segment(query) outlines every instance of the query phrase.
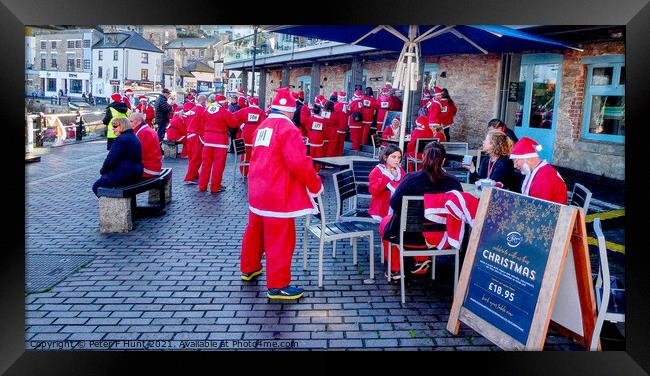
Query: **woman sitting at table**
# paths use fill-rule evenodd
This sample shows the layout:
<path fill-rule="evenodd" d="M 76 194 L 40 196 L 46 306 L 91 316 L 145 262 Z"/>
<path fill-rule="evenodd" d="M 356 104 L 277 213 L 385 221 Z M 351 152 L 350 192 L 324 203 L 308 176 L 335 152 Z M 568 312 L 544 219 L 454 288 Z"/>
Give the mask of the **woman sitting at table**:
<path fill-rule="evenodd" d="M 515 170 L 513 162 L 509 157 L 510 155 L 511 145 L 506 134 L 498 130 L 490 130 L 483 141 L 482 150 L 488 153 L 488 157 L 481 160 L 479 171 L 477 172 L 473 162 L 467 165 L 462 166 L 470 171 L 470 181 L 474 182 L 480 179 L 489 179 L 502 184 L 504 188 L 515 192 L 519 192 L 521 187 L 521 175 Z"/>
<path fill-rule="evenodd" d="M 385 217 L 382 221 L 379 230 L 386 250 L 388 241 L 395 244 L 399 243 L 400 216 L 402 207 L 402 197 L 407 196 L 422 196 L 429 193 L 441 193 L 456 190 L 462 193 L 462 187 L 458 179 L 446 173 L 442 167 L 446 158 L 446 152 L 444 146 L 438 143 L 429 143 L 425 148 L 424 152 L 422 169 L 418 171 L 407 174 L 403 180 L 392 195 L 390 200 L 390 204 L 393 214 Z M 415 256 L 413 261 L 409 258 L 405 259 L 408 263 L 415 263 L 409 268 L 412 275 L 426 274 L 432 264 L 428 256 Z M 428 249 L 423 234 L 406 232 L 404 236 L 404 245 L 414 248 Z M 399 250 L 397 246 L 393 246 L 390 253 L 391 261 L 390 279 L 394 281 L 400 279 L 400 265 Z"/>
<path fill-rule="evenodd" d="M 395 145 L 390 144 L 386 147 L 380 157 L 380 163 L 370 172 L 369 179 L 369 190 L 371 197 L 369 212 L 370 216 L 379 222 L 390 213 L 390 198 L 393 193 L 406 174 L 400 164 L 402 156 L 401 150 Z"/>
<path fill-rule="evenodd" d="M 425 116 L 419 116 L 416 120 L 416 128 L 414 128 L 411 134 L 411 139 L 407 145 L 406 158 L 412 158 L 416 156 L 416 148 L 418 139 L 429 139 L 433 138 L 433 133 L 431 129 L 428 125 L 428 118 Z M 409 161 L 407 167 L 408 171 L 417 170 L 418 166 L 413 166 L 413 163 Z M 417 159 L 421 160 L 424 153 L 420 153 L 417 155 Z"/>
<path fill-rule="evenodd" d="M 382 134 L 382 138 L 386 139 L 397 140 L 399 139 L 400 131 L 400 126 L 401 126 L 399 117 L 395 117 L 392 121 L 390 125 L 386 127 L 385 128 Z M 390 143 L 384 142 L 383 141 L 382 146 L 386 146 Z"/>

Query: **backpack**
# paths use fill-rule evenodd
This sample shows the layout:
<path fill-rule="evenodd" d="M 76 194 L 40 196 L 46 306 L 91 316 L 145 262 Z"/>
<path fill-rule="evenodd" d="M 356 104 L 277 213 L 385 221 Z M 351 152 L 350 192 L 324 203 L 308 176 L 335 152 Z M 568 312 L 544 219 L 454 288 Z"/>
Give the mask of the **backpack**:
<path fill-rule="evenodd" d="M 428 116 L 428 110 L 426 106 L 422 106 L 418 111 L 418 116 Z"/>

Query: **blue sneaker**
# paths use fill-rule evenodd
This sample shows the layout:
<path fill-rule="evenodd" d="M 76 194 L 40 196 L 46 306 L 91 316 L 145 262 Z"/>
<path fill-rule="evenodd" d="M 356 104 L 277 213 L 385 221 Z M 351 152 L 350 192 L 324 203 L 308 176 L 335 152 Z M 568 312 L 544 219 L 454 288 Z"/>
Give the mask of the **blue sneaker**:
<path fill-rule="evenodd" d="M 242 273 L 241 278 L 241 279 L 245 281 L 249 281 L 260 275 L 263 271 L 263 267 L 258 270 L 247 274 Z"/>
<path fill-rule="evenodd" d="M 277 289 L 269 289 L 267 293 L 267 297 L 271 299 L 278 299 L 289 300 L 298 299 L 304 295 L 304 289 L 294 286 L 287 285 L 286 287 Z"/>

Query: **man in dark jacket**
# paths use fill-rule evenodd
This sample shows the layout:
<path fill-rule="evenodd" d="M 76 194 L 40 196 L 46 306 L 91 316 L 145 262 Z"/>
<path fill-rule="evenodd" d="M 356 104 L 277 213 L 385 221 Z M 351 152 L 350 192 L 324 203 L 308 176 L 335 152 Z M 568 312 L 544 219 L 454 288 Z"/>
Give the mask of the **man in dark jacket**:
<path fill-rule="evenodd" d="M 130 114 L 130 111 L 127 105 L 122 100 L 122 96 L 118 93 L 114 93 L 111 97 L 112 102 L 107 106 L 105 115 L 102 121 L 105 126 L 106 124 L 107 134 L 106 132 L 107 142 L 107 150 L 110 150 L 112 145 L 115 140 L 116 136 L 111 126 L 111 123 L 114 118 L 121 117 L 127 119 Z"/>
<path fill-rule="evenodd" d="M 132 128 L 127 119 L 120 117 L 112 120 L 112 127 L 117 136 L 100 170 L 101 177 L 95 182 L 92 188 L 93 192 L 97 195 L 97 191 L 99 187 L 113 187 L 127 185 L 138 182 L 141 178 L 143 173 L 142 154 L 142 150 L 140 142 L 134 133 Z"/>
<path fill-rule="evenodd" d="M 170 114 L 172 111 L 172 106 L 168 103 L 168 99 L 171 95 L 169 89 L 163 89 L 162 93 L 156 100 L 154 104 L 155 116 L 155 121 L 158 127 L 157 132 L 159 140 L 163 141 L 166 129 L 166 128 L 170 120 Z"/>

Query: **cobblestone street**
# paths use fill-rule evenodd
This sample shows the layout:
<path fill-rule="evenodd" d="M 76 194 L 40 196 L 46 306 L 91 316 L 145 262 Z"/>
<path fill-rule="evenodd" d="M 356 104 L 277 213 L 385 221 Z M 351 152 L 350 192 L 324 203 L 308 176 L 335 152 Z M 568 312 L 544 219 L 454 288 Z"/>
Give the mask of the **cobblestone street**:
<path fill-rule="evenodd" d="M 163 159 L 163 166 L 173 169 L 173 195 L 164 215 L 136 219 L 131 233 L 100 235 L 98 221 L 98 200 L 90 190 L 106 155 L 105 140 L 49 149 L 40 162 L 26 165 L 26 251 L 27 279 L 25 344 L 27 349 L 35 349 L 41 340 L 114 340 L 112 348 L 215 348 L 205 341 L 250 340 L 291 341 L 294 349 L 343 349 L 500 350 L 463 324 L 459 336 L 453 336 L 445 329 L 451 304 L 453 263 L 450 257 L 440 257 L 435 282 L 423 277 L 407 285 L 407 304 L 400 304 L 399 285 L 390 285 L 384 277 L 385 266 L 380 263 L 379 248 L 375 250 L 375 284 L 363 284 L 369 271 L 367 242 L 359 241 L 359 265 L 352 265 L 352 248 L 348 242 L 338 242 L 337 258 L 331 258 L 331 246 L 325 245 L 324 288 L 317 287 L 317 242 L 311 237 L 308 271 L 302 271 L 302 256 L 304 217 L 296 221 L 297 241 L 292 271 L 293 284 L 305 288 L 305 297 L 296 302 L 284 303 L 271 302 L 266 297 L 265 276 L 254 282 L 241 282 L 239 268 L 240 243 L 247 221 L 247 184 L 239 175 L 233 180 L 233 155 L 229 153 L 224 178 L 227 191 L 217 194 L 201 193 L 195 185 L 185 186 L 182 182 L 187 166 L 187 159 Z M 327 214 L 333 217 L 335 201 L 330 169 L 321 171 L 325 185 Z M 568 339 L 550 333 L 546 350 L 581 350 Z"/>

